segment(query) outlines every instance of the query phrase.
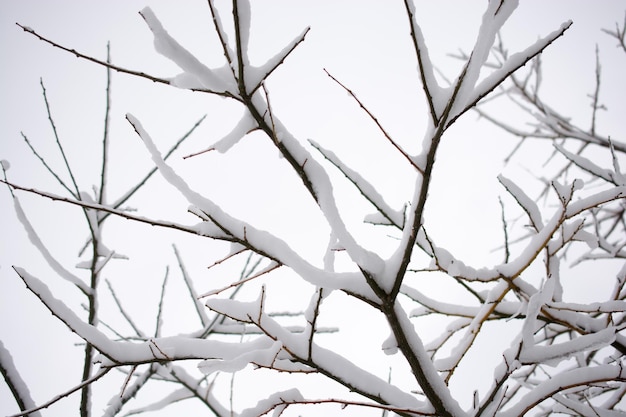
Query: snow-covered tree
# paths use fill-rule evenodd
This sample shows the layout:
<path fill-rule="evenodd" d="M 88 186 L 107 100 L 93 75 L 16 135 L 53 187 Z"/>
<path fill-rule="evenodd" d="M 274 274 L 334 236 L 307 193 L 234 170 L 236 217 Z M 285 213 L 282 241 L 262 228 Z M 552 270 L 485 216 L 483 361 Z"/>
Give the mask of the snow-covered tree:
<path fill-rule="evenodd" d="M 147 7 L 140 11 L 158 53 L 174 64 L 172 77 L 162 77 L 77 50 L 19 22 L 18 26 L 59 54 L 70 54 L 106 70 L 104 133 L 98 146 L 99 162 L 82 151 L 88 175 L 77 169 L 54 113 L 54 101 L 41 81 L 44 102 L 58 158 L 41 151 L 25 130 L 21 136 L 31 153 L 55 181 L 49 188 L 13 180 L 9 161 L 2 160 L 4 184 L 20 223 L 49 268 L 15 265 L 13 273 L 64 328 L 79 337 L 78 347 L 68 341 L 73 362 L 82 364 L 72 387 L 55 384 L 43 368 L 50 398 L 34 399 L 15 352 L 0 342 L 0 369 L 22 415 L 44 415 L 69 396 L 79 398 L 80 416 L 192 412 L 196 415 L 238 416 L 324 414 L 428 416 L 619 415 L 626 413 L 625 327 L 626 241 L 623 130 L 604 132 L 600 112 L 621 112 L 602 103 L 602 62 L 598 48 L 589 128 L 560 110 L 562 103 L 544 96 L 543 56 L 566 35 L 572 21 L 534 35 L 537 40 L 509 51 L 502 31 L 519 6 L 515 0 L 489 0 L 478 24 L 471 49 L 455 53 L 456 73 L 441 69 L 423 29 L 419 3 L 407 0 L 392 7 L 408 36 L 389 43 L 406 43 L 401 61 L 388 63 L 398 71 L 369 82 L 391 85 L 391 103 L 370 102 L 351 82 L 350 75 L 315 67 L 337 95 L 311 105 L 305 71 L 287 86 L 274 81 L 294 61 L 305 61 L 307 40 L 315 31 L 303 26 L 291 39 L 260 48 L 255 36 L 263 36 L 265 25 L 280 23 L 257 15 L 273 6 L 245 0 L 210 1 L 205 5 L 211 37 L 204 39 L 213 55 L 191 49 L 158 11 Z M 209 109 L 174 140 L 161 126 L 182 123 L 192 116 L 169 114 L 161 125 L 138 110 L 125 109 L 123 134 L 113 109 L 111 79 L 148 80 L 157 98 L 166 89 Z M 465 198 L 490 185 L 464 181 L 465 169 L 489 164 L 504 172 L 491 180 L 500 184 L 499 199 L 477 201 L 487 216 L 471 211 Z M 66 242 L 66 236 L 44 236 L 28 211 L 42 200 L 50 210 L 68 211 L 67 235 L 79 232 L 83 242 Z M 445 144 L 460 139 L 479 149 L 456 168 L 445 161 L 459 149 Z M 597 34 L 624 50 L 626 22 Z M 76 268 L 59 259 L 59 244 L 79 249 Z M 538 181 L 499 165 L 503 148 L 506 166 L 524 164 Z M 358 110 L 359 124 L 346 126 L 333 101 L 339 101 L 349 121 Z M 492 150 L 480 135 L 496 138 L 500 151 Z M 417 121 L 394 127 L 391 115 Z M 465 256 L 486 248 L 493 250 L 486 256 Z M 624 71 L 626 54 L 612 64 Z M 106 397 L 104 412 L 92 405 Z M 134 166 L 146 167 L 145 174 L 135 175 Z"/>

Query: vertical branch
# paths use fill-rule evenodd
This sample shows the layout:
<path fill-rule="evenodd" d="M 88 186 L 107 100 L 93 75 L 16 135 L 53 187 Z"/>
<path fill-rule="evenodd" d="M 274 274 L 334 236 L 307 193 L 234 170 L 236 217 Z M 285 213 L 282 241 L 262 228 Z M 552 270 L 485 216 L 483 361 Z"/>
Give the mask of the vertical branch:
<path fill-rule="evenodd" d="M 75 198 L 80 199 L 80 194 L 79 189 L 71 168 L 68 161 L 62 145 L 52 116 L 50 107 L 46 92 L 45 86 L 42 79 L 40 77 L 40 84 L 41 86 L 45 104 L 48 117 L 56 142 L 67 170 L 70 176 L 75 192 L 73 195 Z"/>
<path fill-rule="evenodd" d="M 316 292 L 317 296 L 315 300 L 315 304 L 313 310 L 313 317 L 309 320 L 310 328 L 310 333 L 308 339 L 308 347 L 307 360 L 312 362 L 313 339 L 316 331 L 316 327 L 317 321 L 320 311 L 320 306 L 324 297 L 324 288 L 319 286 Z"/>
<path fill-rule="evenodd" d="M 426 155 L 426 159 L 421 182 L 417 191 L 417 199 L 413 213 L 411 222 L 407 221 L 404 228 L 411 227 L 408 231 L 408 238 L 402 244 L 399 249 L 403 251 L 400 264 L 395 275 L 393 286 L 389 294 L 389 299 L 393 301 L 397 296 L 401 286 L 413 252 L 419 231 L 422 226 L 422 220 L 427 198 L 437 150 L 446 127 L 448 118 L 451 110 L 454 105 L 457 95 L 464 81 L 466 72 L 470 61 L 468 61 L 458 79 L 451 96 L 438 122 L 433 133 L 425 151 Z"/>
<path fill-rule="evenodd" d="M 106 87 L 106 103 L 104 123 L 104 129 L 102 147 L 102 161 L 101 180 L 99 189 L 98 202 L 99 204 L 103 204 L 106 200 L 106 179 L 108 156 L 108 151 L 109 145 L 108 141 L 109 137 L 110 119 L 111 90 L 110 86 L 111 82 L 111 71 L 110 67 L 106 67 L 107 76 Z M 110 43 L 107 43 L 107 63 L 111 64 L 110 53 Z"/>
<path fill-rule="evenodd" d="M 504 237 L 504 250 L 505 252 L 504 263 L 508 263 L 510 258 L 510 250 L 509 245 L 508 228 L 507 223 L 505 215 L 505 211 L 504 204 L 501 198 L 499 198 L 499 202 L 501 209 L 501 218 Z"/>
<path fill-rule="evenodd" d="M 90 287 L 92 291 L 87 295 L 88 301 L 88 324 L 96 326 L 98 322 L 98 308 L 97 289 L 101 268 L 98 261 L 102 253 L 101 248 L 101 222 L 105 219 L 99 219 L 97 214 L 91 215 L 88 208 L 83 208 L 91 236 L 92 257 L 90 268 Z M 96 197 L 101 204 L 106 201 L 106 174 L 108 158 L 110 117 L 111 72 L 110 67 L 106 65 L 107 71 L 105 106 L 105 117 L 103 131 L 103 147 L 101 167 L 100 187 Z M 82 382 L 90 378 L 93 367 L 94 348 L 88 341 L 85 346 Z M 81 417 L 86 417 L 90 416 L 91 394 L 91 384 L 85 384 L 81 391 L 80 413 Z M 58 145 L 77 192 L 77 198 L 81 199 L 78 187 L 64 153 L 53 125 Z M 107 44 L 107 64 L 110 64 L 110 44 Z"/>
<path fill-rule="evenodd" d="M 590 133 L 593 136 L 595 136 L 596 126 L 596 121 L 597 111 L 603 107 L 598 104 L 600 88 L 601 80 L 601 65 L 599 59 L 599 50 L 596 44 L 595 55 L 596 60 L 595 79 L 596 85 L 595 90 L 592 96 L 592 113 Z"/>
<path fill-rule="evenodd" d="M 90 269 L 90 287 L 92 291 L 87 295 L 88 301 L 88 324 L 95 326 L 97 323 L 97 287 L 99 275 L 98 260 L 98 248 L 100 244 L 99 235 L 94 229 L 94 225 L 91 221 L 86 209 L 82 209 L 85 213 L 91 231 L 92 239 L 92 259 Z M 87 341 L 85 347 L 82 377 L 82 381 L 86 381 L 90 379 L 93 366 L 94 347 Z M 91 384 L 86 384 L 81 388 L 80 417 L 90 417 L 91 389 Z"/>
<path fill-rule="evenodd" d="M 208 4 L 211 14 L 215 29 L 221 44 L 223 51 L 225 57 L 231 70 L 232 74 L 235 79 L 237 78 L 233 64 L 233 60 L 231 56 L 231 52 L 229 48 L 226 40 L 226 36 L 224 30 L 220 21 L 219 15 L 215 7 L 213 0 L 208 0 Z"/>
<path fill-rule="evenodd" d="M 432 90 L 439 87 L 436 82 L 434 75 L 433 68 L 421 31 L 420 27 L 416 24 L 414 14 L 414 6 L 409 2 L 412 0 L 404 0 L 405 7 L 409 20 L 411 31 L 411 36 L 416 54 L 422 85 L 428 103 L 432 124 L 436 125 L 439 119 L 435 106 L 434 95 L 440 92 Z"/>
<path fill-rule="evenodd" d="M 166 287 L 167 282 L 169 274 L 169 265 L 166 269 L 164 277 L 162 282 L 161 291 L 156 319 L 156 321 L 154 337 L 160 337 L 162 320 L 163 305 Z"/>
<path fill-rule="evenodd" d="M 247 41 L 242 39 L 241 17 L 239 11 L 239 0 L 233 0 L 232 2 L 236 44 L 237 64 L 238 65 L 237 72 L 237 79 L 239 91 L 242 98 L 247 96 L 244 73 L 246 61 L 245 60 L 247 51 L 244 50 L 243 43 Z"/>

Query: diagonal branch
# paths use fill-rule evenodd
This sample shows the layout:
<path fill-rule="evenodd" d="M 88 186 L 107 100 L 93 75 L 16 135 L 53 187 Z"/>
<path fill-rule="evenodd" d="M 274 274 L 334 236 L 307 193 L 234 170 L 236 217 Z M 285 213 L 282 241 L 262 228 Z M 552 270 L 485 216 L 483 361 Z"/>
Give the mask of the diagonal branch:
<path fill-rule="evenodd" d="M 329 77 L 338 84 L 353 98 L 372 120 L 383 134 L 385 137 L 402 155 L 417 171 L 423 174 L 422 170 L 408 154 L 394 141 L 388 133 L 383 127 L 375 116 L 373 115 L 356 95 L 355 93 L 338 80 L 325 69 L 324 70 Z"/>
<path fill-rule="evenodd" d="M 441 89 L 436 81 L 433 69 L 433 65 L 430 59 L 423 35 L 420 28 L 415 19 L 415 7 L 411 0 L 404 0 L 404 4 L 411 29 L 411 37 L 417 58 L 422 85 L 428 104 L 432 124 L 435 125 L 439 123 L 439 117 L 436 106 L 435 99 L 441 92 Z"/>
<path fill-rule="evenodd" d="M 73 49 L 61 45 L 44 37 L 31 28 L 16 23 L 17 26 L 41 40 L 57 48 L 70 53 L 78 58 L 84 59 L 110 69 L 123 73 L 138 77 L 147 79 L 154 82 L 168 85 L 172 85 L 169 79 L 153 76 L 144 72 L 127 69 L 107 62 L 79 52 Z M 191 88 L 192 91 L 203 92 L 235 99 L 237 98 L 227 91 L 220 92 L 202 88 Z"/>

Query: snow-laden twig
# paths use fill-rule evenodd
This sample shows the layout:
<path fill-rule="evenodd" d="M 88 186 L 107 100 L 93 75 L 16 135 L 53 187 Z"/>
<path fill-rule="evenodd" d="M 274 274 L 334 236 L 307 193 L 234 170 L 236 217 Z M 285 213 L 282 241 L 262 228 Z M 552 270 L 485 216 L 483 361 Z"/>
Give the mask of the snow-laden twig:
<path fill-rule="evenodd" d="M 103 368 L 109 368 L 118 366 L 157 362 L 164 360 L 172 361 L 182 359 L 204 359 L 208 357 L 220 357 L 224 359 L 236 357 L 242 353 L 247 351 L 267 348 L 267 342 L 261 339 L 239 344 L 235 347 L 230 343 L 194 338 L 186 336 L 177 336 L 154 338 L 138 343 L 110 340 L 107 336 L 94 326 L 82 320 L 68 307 L 53 295 L 50 290 L 42 281 L 20 268 L 14 268 L 30 290 L 37 296 L 53 315 L 63 322 L 68 328 L 97 349 L 102 354 L 97 358 Z"/>
<path fill-rule="evenodd" d="M 37 248 L 50 267 L 61 277 L 77 286 L 86 295 L 92 294 L 93 290 L 80 278 L 73 274 L 62 266 L 53 256 L 49 251 L 45 244 L 42 242 L 34 228 L 28 219 L 22 208 L 18 198 L 14 195 L 14 208 L 18 219 L 21 223 L 26 231 L 31 243 Z M 21 188 L 7 182 L 2 181 L 13 188 L 20 189 Z"/>
<path fill-rule="evenodd" d="M 133 382 L 130 386 L 126 387 L 121 393 L 116 395 L 109 400 L 107 404 L 108 406 L 102 416 L 105 417 L 114 417 L 119 413 L 124 404 L 125 404 L 137 395 L 140 389 L 144 387 L 152 378 L 156 371 L 157 364 L 150 364 L 147 369 L 142 372 Z M 129 378 L 132 376 L 129 372 Z"/>
<path fill-rule="evenodd" d="M 34 400 L 32 399 L 28 385 L 23 379 L 21 375 L 18 371 L 15 365 L 11 354 L 5 347 L 0 339 L 0 372 L 19 407 L 21 411 L 33 410 L 37 407 Z M 41 417 L 41 414 L 37 411 L 32 411 L 29 415 L 33 417 Z"/>
<path fill-rule="evenodd" d="M 312 146 L 320 152 L 324 157 L 341 171 L 345 176 L 359 191 L 364 198 L 371 203 L 382 216 L 392 225 L 402 230 L 404 222 L 404 213 L 394 209 L 389 206 L 384 199 L 375 188 L 357 172 L 345 165 L 332 151 L 324 149 L 322 146 L 312 140 L 309 140 Z"/>
<path fill-rule="evenodd" d="M 258 67 L 250 66 L 245 75 L 246 86 L 251 87 L 248 92 L 253 95 L 276 69 L 283 64 L 285 60 L 305 39 L 311 27 L 307 27 L 301 34 L 297 36 L 280 51 L 266 61 L 266 63 Z"/>
<path fill-rule="evenodd" d="M 295 252 L 283 241 L 270 233 L 259 230 L 247 223 L 229 215 L 213 202 L 190 188 L 188 184 L 165 163 L 151 138 L 136 118 L 128 114 L 127 117 L 143 141 L 164 178 L 192 204 L 208 215 L 229 240 L 234 241 L 260 254 L 276 261 L 293 269 L 304 279 L 313 284 L 338 289 L 342 289 L 359 294 L 366 298 L 375 300 L 375 296 L 360 278 L 362 275 L 358 273 L 330 273 L 315 267 L 301 257 Z M 356 260 L 368 266 L 381 268 L 379 257 L 371 259 L 370 253 L 362 253 L 363 249 L 354 243 L 352 253 Z M 339 220 L 331 219 L 330 222 L 338 229 L 346 227 Z M 335 205 L 332 209 L 338 215 Z M 345 238 L 341 243 L 347 246 Z M 329 179 L 324 175 L 325 183 Z M 334 203 L 329 200 L 329 205 Z M 373 259 L 374 264 L 370 265 Z"/>
<path fill-rule="evenodd" d="M 565 31 L 571 26 L 572 22 L 568 21 L 559 28 L 538 41 L 523 51 L 513 55 L 497 70 L 492 73 L 480 82 L 471 93 L 468 93 L 466 102 L 461 101 L 458 110 L 452 113 L 451 122 L 459 116 L 474 106 L 484 97 L 492 91 L 513 73 L 539 54 L 553 42 L 564 34 Z M 497 3 L 494 0 L 490 3 Z"/>
<path fill-rule="evenodd" d="M 577 166 L 597 178 L 601 178 L 608 182 L 618 186 L 622 186 L 626 185 L 626 177 L 623 173 L 619 171 L 619 165 L 615 166 L 613 170 L 602 168 L 587 158 L 580 155 L 569 151 L 559 144 L 555 144 L 555 148 L 568 159 L 574 163 Z"/>
<path fill-rule="evenodd" d="M 168 85 L 172 85 L 172 80 L 165 78 L 158 77 L 145 73 L 141 71 L 137 71 L 121 67 L 82 53 L 70 48 L 61 45 L 41 35 L 31 28 L 17 23 L 16 24 L 25 31 L 33 35 L 42 41 L 67 52 L 77 57 L 113 70 L 120 73 L 124 73 L 129 75 L 147 79 L 154 82 Z M 235 98 L 227 92 L 217 92 L 201 88 L 193 88 L 194 91 L 200 91 L 225 96 L 231 98 Z"/>
<path fill-rule="evenodd" d="M 556 393 L 574 387 L 599 383 L 607 381 L 618 381 L 622 382 L 626 381 L 626 370 L 622 364 L 617 365 L 603 365 L 572 369 L 554 376 L 551 378 L 539 383 L 529 391 L 515 404 L 498 414 L 499 417 L 511 417 L 524 415 L 536 405 L 549 398 Z"/>
<path fill-rule="evenodd" d="M 537 204 L 516 184 L 504 176 L 501 175 L 497 177 L 499 181 L 514 198 L 526 213 L 534 229 L 538 232 L 544 227 L 542 216 Z"/>
<path fill-rule="evenodd" d="M 433 66 L 424 37 L 420 27 L 416 20 L 417 15 L 413 1 L 409 0 L 404 0 L 404 4 L 411 29 L 411 36 L 419 67 L 419 74 L 421 78 L 422 85 L 428 104 L 431 121 L 433 125 L 437 124 L 441 114 L 442 108 L 442 96 L 445 90 L 440 87 L 435 77 Z"/>
<path fill-rule="evenodd" d="M 148 25 L 154 36 L 154 44 L 156 51 L 160 53 L 178 65 L 185 72 L 184 78 L 193 77 L 197 82 L 199 87 L 205 90 L 219 95 L 232 96 L 235 90 L 232 81 L 221 76 L 219 71 L 212 70 L 203 64 L 192 54 L 176 41 L 164 28 L 156 16 L 149 7 L 145 7 L 140 13 Z"/>
<path fill-rule="evenodd" d="M 249 112 L 245 111 L 241 119 L 233 128 L 230 132 L 207 149 L 185 156 L 184 158 L 192 157 L 209 151 L 216 150 L 221 153 L 225 153 L 226 152 L 257 127 L 255 121 L 251 116 Z"/>
<path fill-rule="evenodd" d="M 399 407 L 413 409 L 417 412 L 426 409 L 431 409 L 426 404 L 418 400 L 413 396 L 388 383 L 354 364 L 344 357 L 313 342 L 311 349 L 311 360 L 308 359 L 309 351 L 309 339 L 307 334 L 296 335 L 288 331 L 273 319 L 262 311 L 262 299 L 251 302 L 244 302 L 220 299 L 209 299 L 206 304 L 210 309 L 239 321 L 254 324 L 262 329 L 267 336 L 268 342 L 279 341 L 283 349 L 291 355 L 292 359 L 300 362 L 315 369 L 320 373 L 338 382 L 353 391 L 383 404 L 392 404 Z M 262 357 L 259 362 L 265 362 Z"/>

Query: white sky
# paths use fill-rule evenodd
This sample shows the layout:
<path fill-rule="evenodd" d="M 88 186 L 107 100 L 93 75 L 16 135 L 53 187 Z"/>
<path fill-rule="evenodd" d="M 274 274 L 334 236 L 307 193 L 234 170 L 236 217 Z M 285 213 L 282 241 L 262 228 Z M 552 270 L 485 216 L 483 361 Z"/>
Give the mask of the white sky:
<path fill-rule="evenodd" d="M 24 132 L 38 148 L 60 167 L 39 86 L 39 77 L 44 80 L 59 133 L 84 190 L 98 181 L 98 165 L 104 113 L 104 69 L 40 42 L 15 25 L 16 21 L 59 43 L 102 59 L 109 39 L 114 64 L 160 76 L 176 75 L 178 68 L 153 51 L 151 34 L 137 12 L 148 4 L 173 36 L 211 66 L 221 65 L 222 55 L 212 30 L 209 12 L 204 1 L 59 1 L 0 1 L 0 158 L 11 162 L 10 178 L 18 184 L 61 192 L 28 150 L 19 133 Z M 418 152 L 424 125 L 423 103 L 401 1 L 273 1 L 253 5 L 251 59 L 258 64 L 275 53 L 307 26 L 312 26 L 306 41 L 267 82 L 273 107 L 290 130 L 303 141 L 310 137 L 333 150 L 355 169 L 372 169 L 372 182 L 382 188 L 389 202 L 400 208 L 410 197 L 410 179 L 400 157 L 380 157 L 389 148 L 350 99 L 322 72 L 325 68 L 356 92 L 409 152 Z M 517 166 L 504 166 L 501 161 L 516 141 L 469 115 L 450 134 L 440 151 L 441 170 L 433 186 L 432 207 L 425 216 L 440 244 L 472 264 L 499 262 L 501 254 L 488 254 L 501 242 L 497 196 L 503 194 L 495 178 L 502 170 L 532 185 L 531 176 Z M 573 115 L 585 127 L 589 122 L 588 94 L 593 88 L 595 44 L 599 45 L 607 87 L 601 97 L 611 110 L 622 104 L 624 56 L 616 53 L 613 41 L 599 30 L 623 21 L 624 3 L 620 1 L 524 0 L 505 29 L 504 40 L 512 53 L 572 19 L 575 25 L 544 54 L 546 96 L 564 113 Z M 39 403 L 75 382 L 80 372 L 66 353 L 74 341 L 25 288 L 10 266 L 16 264 L 44 277 L 73 306 L 79 306 L 75 290 L 52 276 L 29 244 L 14 214 L 8 191 L 0 191 L 0 338 L 15 354 L 16 361 Z M 183 148 L 179 156 L 205 148 L 229 130 L 241 111 L 225 100 L 167 88 L 118 74 L 113 77 L 112 141 L 115 173 L 109 194 L 115 197 L 152 165 L 123 115 L 129 111 L 139 118 L 164 150 L 204 114 L 209 114 L 201 129 Z M 172 163 L 190 178 L 191 183 L 252 223 L 279 228 L 278 234 L 292 239 L 294 247 L 315 257 L 320 247 L 308 243 L 328 239 L 323 228 L 303 240 L 297 235 L 317 215 L 308 201 L 292 203 L 298 180 L 246 156 L 247 152 L 273 160 L 276 154 L 252 135 L 226 156 L 207 155 Z M 486 1 L 416 2 L 432 61 L 449 77 L 455 77 L 460 63 L 446 55 L 459 49 L 470 51 Z M 167 239 L 171 236 L 124 222 L 116 222 L 109 238 L 134 258 L 112 279 L 121 283 L 131 276 L 159 283 L 167 262 L 176 270 Z M 84 237 L 76 211 L 37 198 L 22 196 L 23 205 L 53 253 L 70 266 L 76 263 L 76 253 Z M 191 222 L 186 213 L 187 204 L 154 184 L 133 203 L 142 203 L 142 214 Z M 218 258 L 224 249 L 209 242 L 188 243 L 186 257 L 206 266 Z M 149 288 L 140 285 L 131 307 L 146 315 L 145 326 L 152 326 L 148 310 L 154 312 L 158 283 Z M 622 111 L 602 114 L 600 128 L 603 133 L 623 134 Z M 17 411 L 5 386 L 0 383 L 0 415 Z M 345 193 L 344 206 L 361 215 L 360 207 L 353 207 L 350 186 L 337 185 L 338 192 Z M 346 330 L 348 339 L 369 328 L 356 317 L 355 326 Z M 75 410 L 75 396 L 50 411 Z M 354 222 L 364 237 L 379 239 L 380 233 L 372 234 Z M 153 243 L 152 236 L 166 241 L 160 247 Z M 534 167 L 546 158 L 527 160 Z"/>

